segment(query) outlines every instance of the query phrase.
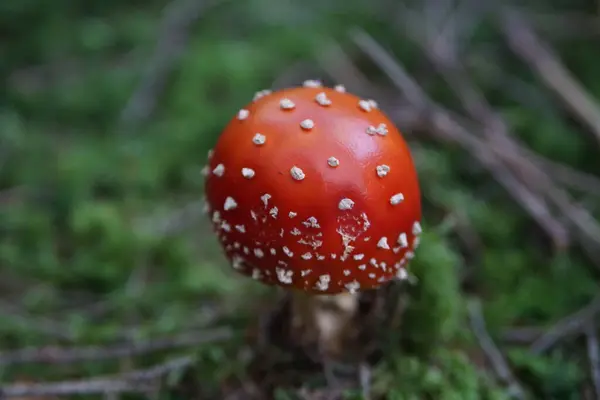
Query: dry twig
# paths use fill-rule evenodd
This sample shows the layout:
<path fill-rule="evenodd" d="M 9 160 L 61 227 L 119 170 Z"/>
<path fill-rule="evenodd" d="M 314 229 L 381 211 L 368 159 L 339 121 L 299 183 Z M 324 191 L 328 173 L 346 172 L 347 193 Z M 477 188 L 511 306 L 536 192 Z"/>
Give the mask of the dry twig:
<path fill-rule="evenodd" d="M 508 385 L 508 388 L 512 396 L 518 399 L 526 399 L 525 391 L 515 377 L 502 353 L 493 341 L 486 329 L 485 322 L 482 312 L 480 302 L 476 300 L 471 300 L 468 305 L 469 316 L 472 330 L 480 345 L 492 366 L 495 372 L 502 381 Z"/>
<path fill-rule="evenodd" d="M 496 153 L 498 159 L 503 160 L 508 155 L 512 155 L 512 161 L 522 165 L 526 160 L 521 157 L 517 157 L 520 153 L 518 146 L 511 140 L 507 133 L 503 123 L 492 110 L 484 97 L 468 79 L 468 75 L 462 68 L 459 63 L 457 54 L 449 54 L 447 50 L 442 52 L 424 36 L 419 34 L 418 30 L 408 20 L 402 20 L 406 23 L 408 36 L 419 46 L 433 63 L 434 67 L 440 72 L 457 94 L 467 112 L 485 127 L 481 129 L 491 145 L 490 149 Z M 548 229 L 551 225 L 540 220 L 540 224 L 560 248 L 567 245 L 567 229 L 563 227 L 559 229 Z M 544 199 L 538 198 L 539 203 L 544 203 Z M 455 21 L 456 17 L 449 20 Z M 551 214 L 549 208 L 547 213 Z M 527 184 L 532 182 L 523 182 Z"/>
<path fill-rule="evenodd" d="M 600 196 L 600 178 L 590 174 L 583 172 L 564 164 L 547 159 L 527 149 L 523 149 L 525 154 L 536 163 L 557 181 L 570 188 L 584 193 L 596 196 Z"/>
<path fill-rule="evenodd" d="M 174 0 L 164 9 L 164 16 L 159 33 L 159 38 L 151 58 L 148 62 L 140 82 L 121 114 L 121 124 L 126 127 L 144 122 L 153 112 L 160 96 L 167 82 L 169 75 L 184 52 L 189 38 L 190 32 L 195 22 L 199 19 L 209 6 L 214 6 L 218 1 L 198 0 Z"/>
<path fill-rule="evenodd" d="M 158 237 L 165 237 L 177 234 L 192 226 L 202 220 L 205 216 L 204 205 L 206 200 L 202 199 L 200 201 L 196 200 L 182 205 L 175 209 L 165 216 L 152 216 L 140 219 L 134 223 L 134 229 L 141 233 L 146 233 L 150 232 Z"/>
<path fill-rule="evenodd" d="M 7 301 L 0 300 L 0 316 L 5 322 L 9 321 L 38 333 L 63 340 L 71 341 L 74 338 L 72 333 L 67 329 L 65 325 L 50 318 L 32 315 L 19 307 Z"/>
<path fill-rule="evenodd" d="M 86 380 L 31 384 L 31 383 L 0 386 L 0 399 L 30 396 L 65 396 L 122 393 L 146 393 L 158 390 L 159 386 L 158 380 L 175 371 L 182 370 L 193 363 L 193 357 L 180 357 L 155 366 L 130 372 L 119 376 L 107 378 L 94 378 Z"/>
<path fill-rule="evenodd" d="M 346 82 L 347 88 L 355 93 L 363 95 L 369 95 L 372 90 L 372 85 L 364 74 L 352 62 L 351 57 L 339 43 L 334 38 L 329 38 L 323 45 L 319 47 L 316 56 L 317 60 L 324 71 L 341 82 Z"/>
<path fill-rule="evenodd" d="M 438 138 L 447 141 L 453 141 L 465 148 L 469 154 L 477 159 L 484 167 L 488 169 L 507 190 L 553 238 L 565 238 L 567 234 L 564 227 L 552 214 L 543 200 L 517 179 L 513 172 L 506 167 L 487 143 L 471 133 L 460 124 L 454 116 L 434 103 L 410 76 L 401 65 L 382 48 L 376 41 L 363 31 L 355 30 L 352 35 L 356 44 L 379 65 L 397 87 L 412 104 L 418 114 L 425 115 L 424 120 L 432 127 L 432 131 L 441 133 Z"/>
<path fill-rule="evenodd" d="M 588 356 L 590 365 L 591 373 L 591 378 L 593 385 L 596 397 L 600 399 L 600 346 L 598 340 L 598 336 L 596 330 L 597 329 L 594 324 L 590 322 L 586 324 L 585 330 L 587 339 L 587 344 Z"/>
<path fill-rule="evenodd" d="M 581 333 L 587 324 L 600 313 L 600 295 L 579 311 L 559 321 L 549 329 L 532 344 L 530 349 L 533 353 L 538 354 L 542 353 L 550 349 L 558 342 L 566 338 L 566 337 Z"/>
<path fill-rule="evenodd" d="M 123 70 L 131 70 L 139 65 L 142 54 L 140 50 L 134 50 L 126 53 L 120 54 L 110 58 L 98 61 L 94 58 L 74 58 L 66 59 L 62 58 L 58 61 L 52 62 L 45 64 L 29 66 L 12 71 L 8 76 L 6 81 L 8 85 L 28 94 L 52 88 L 69 86 L 88 79 L 91 74 L 99 70 L 104 71 L 115 72 Z"/>
<path fill-rule="evenodd" d="M 515 170 L 527 186 L 535 190 L 542 195 L 564 214 L 580 233 L 581 244 L 600 268 L 600 255 L 596 250 L 600 244 L 600 225 L 588 211 L 574 202 L 568 193 L 563 189 L 555 184 L 551 178 L 531 160 L 526 155 L 524 149 L 511 135 L 505 122 L 492 108 L 485 97 L 470 79 L 468 73 L 458 60 L 458 55 L 449 55 L 445 52 L 440 52 L 415 31 L 411 30 L 408 34 L 424 51 L 427 56 L 457 94 L 465 110 L 484 127 L 482 131 L 490 145 L 490 149 L 497 154 L 498 158 Z M 567 233 L 565 229 L 562 236 L 551 236 L 558 247 L 563 249 L 567 244 Z M 555 230 L 547 232 L 551 234 L 556 234 Z"/>
<path fill-rule="evenodd" d="M 531 15 L 531 21 L 535 28 L 554 39 L 569 39 L 578 37 L 591 38 L 597 38 L 600 34 L 600 17 L 578 12 L 566 12 L 561 9 L 561 12 L 553 13 L 536 13 Z"/>
<path fill-rule="evenodd" d="M 557 106 L 547 95 L 544 90 L 520 77 L 507 72 L 502 58 L 498 56 L 494 48 L 490 48 L 484 45 L 480 45 L 473 49 L 472 53 L 465 56 L 463 61 L 466 67 L 470 70 L 477 71 L 477 75 L 488 85 L 505 93 L 514 102 L 524 107 L 539 111 L 545 114 L 556 114 L 558 110 Z"/>
<path fill-rule="evenodd" d="M 82 395 L 103 394 L 133 392 L 147 392 L 153 390 L 155 387 L 147 382 L 129 382 L 125 380 L 117 379 L 105 379 L 98 378 L 89 380 L 73 381 L 67 381 L 52 383 L 42 383 L 36 384 L 28 383 L 8 385 L 0 388 L 0 399 L 20 398 L 39 396 L 63 396 Z"/>
<path fill-rule="evenodd" d="M 359 380 L 362 396 L 364 400 L 371 400 L 371 391 L 372 371 L 369 365 L 365 363 L 361 363 L 358 370 Z"/>
<path fill-rule="evenodd" d="M 502 333 L 501 336 L 502 341 L 515 344 L 523 344 L 527 345 L 530 344 L 543 334 L 544 330 L 542 327 L 530 326 L 532 327 L 513 327 L 505 329 Z"/>
<path fill-rule="evenodd" d="M 216 329 L 191 332 L 175 336 L 136 343 L 131 343 L 107 346 L 96 346 L 65 348 L 55 347 L 30 348 L 8 352 L 0 353 L 0 366 L 30 363 L 64 364 L 88 361 L 95 361 L 135 356 L 166 350 L 203 344 L 210 342 L 222 341 L 231 338 L 233 332 L 228 328 L 216 328 Z"/>
<path fill-rule="evenodd" d="M 548 45 L 539 38 L 524 16 L 515 9 L 504 7 L 499 14 L 502 31 L 511 47 L 532 69 L 536 71 L 548 87 L 552 90 L 568 109 L 585 123 L 600 142 L 600 106 L 597 101 L 590 96 L 576 79 L 560 61 L 558 56 L 554 54 Z"/>

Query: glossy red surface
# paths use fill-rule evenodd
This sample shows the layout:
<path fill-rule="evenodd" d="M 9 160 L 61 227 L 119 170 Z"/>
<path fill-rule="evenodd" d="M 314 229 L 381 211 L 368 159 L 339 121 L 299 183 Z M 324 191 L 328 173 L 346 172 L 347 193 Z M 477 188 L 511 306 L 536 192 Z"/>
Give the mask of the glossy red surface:
<path fill-rule="evenodd" d="M 246 106 L 247 118 L 233 118 L 222 133 L 210 158 L 206 187 L 207 202 L 215 229 L 229 259 L 237 270 L 263 282 L 323 294 L 329 294 L 374 288 L 402 273 L 402 269 L 414 253 L 420 231 L 421 203 L 417 174 L 406 142 L 390 120 L 377 107 L 366 111 L 359 106 L 360 99 L 353 95 L 322 87 L 298 87 L 268 94 Z M 366 133 L 370 126 L 377 127 L 381 124 L 387 127 L 387 134 Z M 294 179 L 291 172 L 293 166 L 301 169 L 304 179 Z M 296 105 L 291 109 L 281 108 L 281 99 L 289 99 Z M 353 208 L 339 209 L 342 199 L 351 199 Z M 320 104 L 315 98 L 323 92 L 331 104 Z M 310 119 L 314 125 L 311 129 L 303 128 L 300 122 Z M 258 144 L 253 141 L 257 133 L 264 135 L 264 143 Z M 397 204 L 392 204 L 391 198 L 399 193 L 404 199 Z M 244 177 L 243 168 L 254 170 L 254 175 Z"/>

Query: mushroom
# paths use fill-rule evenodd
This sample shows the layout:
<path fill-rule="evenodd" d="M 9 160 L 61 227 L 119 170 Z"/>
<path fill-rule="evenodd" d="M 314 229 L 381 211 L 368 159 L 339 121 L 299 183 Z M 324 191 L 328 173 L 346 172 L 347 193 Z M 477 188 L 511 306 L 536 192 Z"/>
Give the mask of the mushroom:
<path fill-rule="evenodd" d="M 359 292 L 374 289 L 389 281 L 406 277 L 406 267 L 419 243 L 421 210 L 420 190 L 417 175 L 408 146 L 399 131 L 374 102 L 348 93 L 339 85 L 332 89 L 323 86 L 317 81 L 308 81 L 305 85 L 273 92 L 264 91 L 238 113 L 227 125 L 210 154 L 206 184 L 207 208 L 219 240 L 234 269 L 263 283 L 282 287 L 292 292 L 294 329 L 309 327 L 317 333 L 318 342 L 325 353 L 334 356 L 342 350 L 344 330 L 357 312 Z"/>

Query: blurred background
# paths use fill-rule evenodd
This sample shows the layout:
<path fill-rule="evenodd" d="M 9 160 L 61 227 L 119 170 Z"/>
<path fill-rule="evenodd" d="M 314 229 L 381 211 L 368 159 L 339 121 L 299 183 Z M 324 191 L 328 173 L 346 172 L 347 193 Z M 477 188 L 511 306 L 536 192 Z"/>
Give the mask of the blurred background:
<path fill-rule="evenodd" d="M 0 398 L 30 399 L 83 398 L 114 399 L 600 399 L 599 321 L 600 209 L 600 4 L 595 0 L 559 0 L 520 2 L 465 0 L 303 0 L 1 0 L 0 9 L 0 273 Z M 412 149 L 423 189 L 424 235 L 411 269 L 412 280 L 378 292 L 385 307 L 375 310 L 377 324 L 372 341 L 379 355 L 365 359 L 356 378 L 345 376 L 332 385 L 319 368 L 294 359 L 281 348 L 271 352 L 262 325 L 271 318 L 281 293 L 231 272 L 202 213 L 203 174 L 206 155 L 229 119 L 260 90 L 300 85 L 305 79 L 319 79 L 328 85 L 341 83 L 358 95 L 374 98 L 403 131 Z"/>

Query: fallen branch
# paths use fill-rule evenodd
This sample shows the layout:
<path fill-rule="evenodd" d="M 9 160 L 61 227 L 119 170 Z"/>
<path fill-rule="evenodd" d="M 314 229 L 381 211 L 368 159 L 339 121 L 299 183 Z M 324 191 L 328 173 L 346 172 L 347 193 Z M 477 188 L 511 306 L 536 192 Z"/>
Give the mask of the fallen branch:
<path fill-rule="evenodd" d="M 504 92 L 510 100 L 523 107 L 542 112 L 544 114 L 555 114 L 559 111 L 557 106 L 553 100 L 549 98 L 543 89 L 521 77 L 509 73 L 506 69 L 504 61 L 491 46 L 479 45 L 472 50 L 472 54 L 467 55 L 463 61 L 466 68 L 477 72 L 477 76 L 488 85 L 490 85 L 495 89 Z"/>
<path fill-rule="evenodd" d="M 562 183 L 562 184 L 580 192 L 596 196 L 600 196 L 600 178 L 590 174 L 583 172 L 564 164 L 550 160 L 528 149 L 523 149 L 529 157 L 556 180 Z"/>
<path fill-rule="evenodd" d="M 557 185 L 542 169 L 526 156 L 524 149 L 513 137 L 510 133 L 506 123 L 492 108 L 485 97 L 471 80 L 468 73 L 460 63 L 456 55 L 448 55 L 444 52 L 441 53 L 416 32 L 412 30 L 408 32 L 410 38 L 421 47 L 430 60 L 456 93 L 464 108 L 474 120 L 478 121 L 483 127 L 482 131 L 484 136 L 490 144 L 490 149 L 504 162 L 513 169 L 526 185 L 548 199 L 578 230 L 580 234 L 580 242 L 589 255 L 600 269 L 600 254 L 592 248 L 600 246 L 600 225 L 588 211 L 574 202 L 569 193 Z M 564 248 L 567 244 L 566 237 L 551 236 L 557 247 Z"/>
<path fill-rule="evenodd" d="M 520 144 L 514 137 L 513 139 L 518 144 L 523 157 L 527 157 L 549 176 L 566 187 L 585 195 L 596 196 L 600 196 L 600 178 L 593 175 L 576 169 L 564 164 L 547 158 Z M 394 104 L 390 104 L 388 108 L 398 121 L 398 125 L 409 134 L 411 130 L 416 130 L 425 131 L 431 133 L 435 136 L 435 132 L 430 132 L 425 129 L 431 125 L 430 122 L 425 120 L 428 115 L 421 113 L 420 114 L 410 106 L 398 106 L 396 100 Z M 453 114 L 453 119 L 467 130 L 473 132 L 481 128 L 472 121 L 460 116 Z M 435 113 L 435 110 L 430 110 L 430 113 Z"/>
<path fill-rule="evenodd" d="M 66 325 L 47 317 L 35 316 L 16 306 L 7 301 L 0 300 L 0 316 L 5 324 L 9 322 L 31 330 L 38 333 L 63 340 L 72 341 L 74 337 L 72 333 L 66 328 Z"/>
<path fill-rule="evenodd" d="M 419 114 L 425 115 L 423 119 L 432 127 L 433 132 L 440 132 L 439 138 L 446 141 L 450 140 L 460 145 L 473 157 L 492 173 L 499 183 L 504 186 L 514 199 L 525 208 L 541 227 L 558 243 L 567 243 L 567 230 L 552 214 L 544 201 L 516 178 L 515 174 L 502 163 L 498 156 L 486 142 L 471 133 L 456 121 L 452 113 L 445 110 L 433 102 L 398 62 L 385 51 L 376 41 L 363 31 L 355 30 L 351 35 L 357 45 L 379 65 L 397 87 L 412 104 Z"/>
<path fill-rule="evenodd" d="M 359 385 L 361 389 L 362 398 L 365 400 L 371 400 L 371 392 L 372 372 L 371 367 L 365 363 L 361 363 L 359 366 L 358 375 Z"/>
<path fill-rule="evenodd" d="M 468 304 L 468 309 L 470 320 L 470 324 L 473 332 L 496 374 L 508 387 L 509 392 L 514 398 L 521 399 L 525 399 L 526 395 L 524 390 L 521 385 L 515 377 L 502 353 L 493 341 L 487 330 L 481 308 L 481 303 L 477 300 L 471 300 Z"/>
<path fill-rule="evenodd" d="M 600 35 L 600 17 L 578 12 L 572 12 L 561 10 L 560 12 L 552 13 L 531 13 L 531 19 L 532 25 L 538 30 L 549 36 L 553 39 L 568 39 L 580 37 L 587 38 L 592 38 L 597 39 Z"/>
<path fill-rule="evenodd" d="M 158 390 L 160 379 L 175 371 L 182 370 L 193 363 L 193 357 L 180 357 L 148 368 L 134 371 L 118 376 L 107 378 L 93 378 L 86 380 L 76 380 L 51 383 L 29 383 L 0 386 L 0 400 L 19 397 L 65 396 L 101 394 L 132 393 L 146 393 Z"/>
<path fill-rule="evenodd" d="M 71 363 L 112 359 L 135 356 L 161 351 L 184 347 L 195 346 L 211 342 L 223 341 L 231 338 L 233 334 L 229 328 L 218 328 L 211 330 L 202 330 L 165 338 L 158 339 L 137 343 L 131 343 L 108 346 L 94 346 L 67 348 L 53 347 L 32 348 L 0 353 L 0 366 L 30 363 L 65 364 Z"/>
<path fill-rule="evenodd" d="M 565 339 L 566 337 L 582 333 L 587 324 L 600 313 L 600 295 L 579 311 L 559 321 L 541 336 L 531 345 L 530 350 L 536 354 L 540 354 L 550 349 L 558 342 Z"/>
<path fill-rule="evenodd" d="M 366 76 L 352 62 L 351 57 L 339 43 L 334 38 L 330 38 L 325 41 L 324 45 L 318 47 L 318 50 L 315 56 L 322 69 L 337 80 L 344 83 L 348 90 L 363 96 L 372 95 L 373 91 L 373 86 Z"/>
<path fill-rule="evenodd" d="M 28 383 L 9 385 L 0 388 L 0 400 L 15 398 L 53 396 L 65 396 L 82 395 L 103 394 L 105 395 L 115 393 L 134 392 L 141 393 L 153 390 L 154 386 L 146 382 L 129 382 L 125 380 L 117 379 L 88 379 L 90 380 L 72 381 L 67 381 L 52 383 Z"/>
<path fill-rule="evenodd" d="M 598 340 L 597 330 L 596 326 L 592 323 L 586 324 L 585 330 L 587 341 L 587 345 L 588 357 L 590 365 L 591 374 L 591 379 L 594 389 L 596 398 L 600 398 L 600 346 Z"/>
<path fill-rule="evenodd" d="M 600 143 L 600 105 L 590 96 L 576 79 L 560 61 L 558 56 L 552 52 L 549 46 L 538 37 L 534 30 L 528 23 L 525 17 L 516 10 L 508 7 L 503 7 L 499 14 L 502 31 L 509 45 L 533 70 L 537 72 L 547 86 L 552 90 L 568 109 L 586 124 Z"/>
<path fill-rule="evenodd" d="M 141 54 L 140 50 L 135 50 L 105 59 L 99 61 L 93 58 L 77 58 L 63 59 L 45 64 L 29 66 L 13 71 L 8 75 L 7 80 L 8 85 L 28 94 L 36 93 L 40 91 L 77 84 L 88 79 L 95 72 L 99 70 L 111 73 L 123 70 L 130 70 L 136 67 L 140 64 Z"/>
<path fill-rule="evenodd" d="M 467 73 L 457 66 L 453 66 L 452 71 L 443 69 L 443 73 L 458 93 L 463 104 L 471 116 L 479 121 L 484 127 L 483 131 L 492 146 L 490 146 L 501 158 L 513 164 L 513 168 L 521 173 L 529 187 L 535 188 L 546 196 L 586 237 L 600 245 L 600 227 L 588 211 L 577 205 L 566 191 L 556 185 L 550 177 L 533 162 L 525 156 L 521 146 L 514 141 L 508 131 L 506 124 L 491 108 L 483 96 L 467 78 Z"/>
<path fill-rule="evenodd" d="M 522 344 L 529 345 L 542 335 L 545 330 L 541 327 L 512 327 L 504 330 L 501 335 L 501 340 L 505 342 L 516 344 Z"/>
<path fill-rule="evenodd" d="M 205 217 L 205 199 L 191 201 L 176 208 L 165 215 L 145 217 L 134 222 L 134 230 L 143 234 L 151 233 L 157 237 L 166 237 L 178 234 L 196 224 Z"/>
<path fill-rule="evenodd" d="M 128 127 L 133 124 L 140 124 L 150 117 L 156 107 L 159 96 L 166 85 L 169 75 L 185 51 L 189 36 L 195 22 L 199 19 L 209 6 L 214 6 L 218 1 L 198 0 L 174 0 L 165 8 L 157 43 L 151 58 L 147 63 L 147 67 L 138 86 L 133 93 L 121 114 L 121 125 Z"/>

